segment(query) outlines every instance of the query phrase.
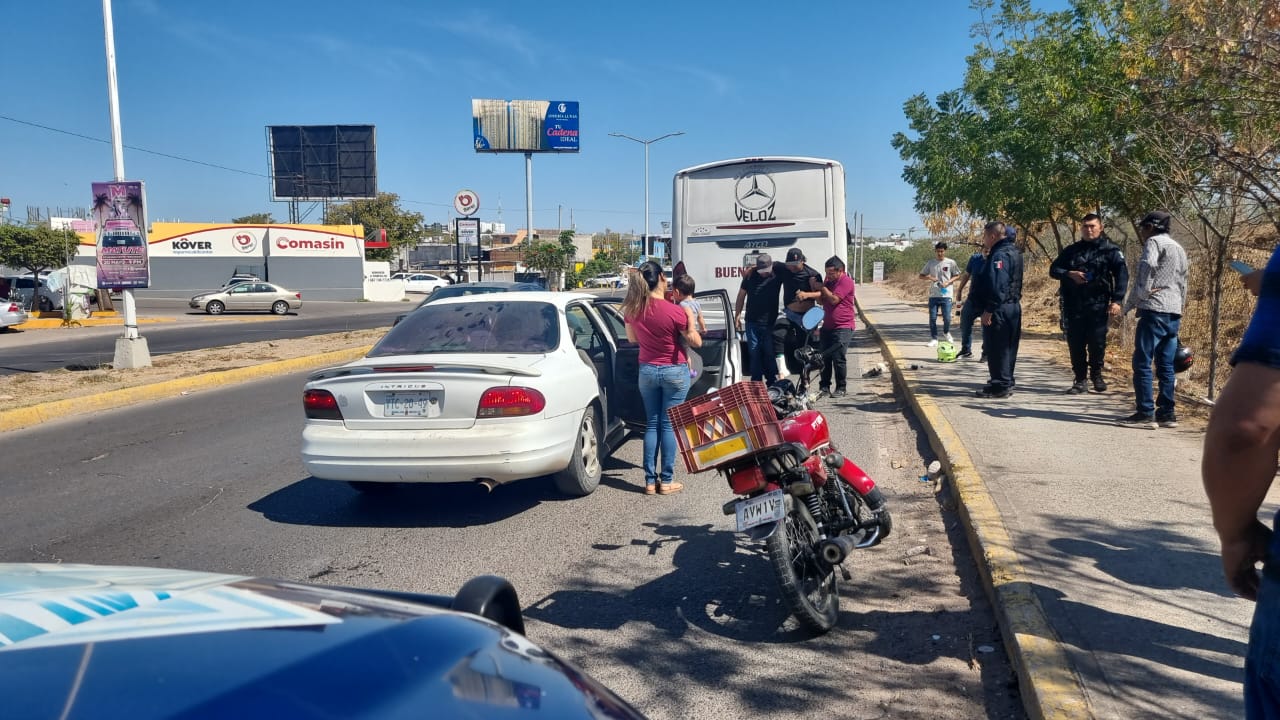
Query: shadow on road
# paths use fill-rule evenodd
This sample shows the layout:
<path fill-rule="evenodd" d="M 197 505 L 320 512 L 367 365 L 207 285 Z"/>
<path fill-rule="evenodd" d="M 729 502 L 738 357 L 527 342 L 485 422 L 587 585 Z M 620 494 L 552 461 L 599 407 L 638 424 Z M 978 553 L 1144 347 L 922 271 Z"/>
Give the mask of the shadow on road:
<path fill-rule="evenodd" d="M 396 484 L 376 493 L 361 493 L 346 483 L 308 477 L 251 503 L 247 508 L 260 513 L 268 520 L 285 524 L 342 527 L 475 527 L 503 521 L 545 502 L 570 501 L 574 499 L 559 492 L 548 475 L 502 485 L 489 492 L 477 484 Z M 625 481 L 626 472 L 637 468 L 632 463 L 608 457 L 604 462 L 600 486 L 641 493 L 644 487 Z"/>
<path fill-rule="evenodd" d="M 251 503 L 248 508 L 261 514 L 270 521 L 288 524 L 336 527 L 473 527 L 499 522 L 524 512 L 539 504 L 570 499 L 556 491 L 549 477 L 536 478 L 500 486 L 490 493 L 480 486 L 471 484 L 399 484 L 377 494 L 364 494 L 343 483 L 309 477 Z"/>

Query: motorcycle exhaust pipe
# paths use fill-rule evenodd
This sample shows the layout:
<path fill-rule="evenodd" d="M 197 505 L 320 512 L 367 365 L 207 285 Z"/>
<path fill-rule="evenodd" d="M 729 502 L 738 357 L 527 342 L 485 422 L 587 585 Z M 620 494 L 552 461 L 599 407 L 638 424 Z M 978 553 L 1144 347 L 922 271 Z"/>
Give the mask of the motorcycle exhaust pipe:
<path fill-rule="evenodd" d="M 824 540 L 819 543 L 819 551 L 824 561 L 833 566 L 841 564 L 850 553 L 857 548 L 857 542 L 855 538 L 848 536 L 840 536 Z"/>

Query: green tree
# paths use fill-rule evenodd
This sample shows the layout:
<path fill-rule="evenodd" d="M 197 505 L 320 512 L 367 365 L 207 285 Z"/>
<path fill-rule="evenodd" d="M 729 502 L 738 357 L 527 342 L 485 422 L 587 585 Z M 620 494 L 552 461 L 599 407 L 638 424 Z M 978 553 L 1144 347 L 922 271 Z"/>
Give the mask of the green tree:
<path fill-rule="evenodd" d="M 234 218 L 230 222 L 234 224 L 249 224 L 254 225 L 275 224 L 275 220 L 270 212 L 259 212 L 240 217 Z"/>
<path fill-rule="evenodd" d="M 0 265 L 24 269 L 34 276 L 44 270 L 61 267 L 74 258 L 78 250 L 78 236 L 72 230 L 56 230 L 43 226 L 30 226 L 15 224 L 0 225 Z M 30 307 L 34 307 L 38 296 L 33 293 Z"/>
<path fill-rule="evenodd" d="M 921 94 L 910 99 L 903 108 L 916 138 L 898 132 L 891 142 L 908 164 L 902 176 L 917 189 L 917 210 L 936 214 L 957 203 L 969 207 L 978 217 L 1002 219 L 1023 228 L 1044 255 L 1054 254 L 1074 237 L 1074 220 L 1086 212 L 1099 210 L 1132 218 L 1151 201 L 1140 189 L 1117 181 L 1116 165 L 1142 166 L 1147 173 L 1163 170 L 1144 143 L 1134 142 L 1134 131 L 1145 121 L 1123 59 L 1129 48 L 1130 17 L 1119 0 L 1075 0 L 1067 11 L 1049 13 L 1030 10 L 1029 0 L 1004 0 L 996 10 L 993 0 L 979 0 L 972 6 L 989 19 L 974 28 L 979 42 L 969 59 L 963 87 L 940 94 L 933 105 Z M 1042 234 L 1052 235 L 1054 247 L 1045 246 Z"/>
<path fill-rule="evenodd" d="M 366 260 L 391 261 L 399 249 L 416 246 L 426 235 L 422 213 L 403 210 L 400 206 L 400 197 L 394 193 L 381 192 L 375 199 L 350 201 L 329 206 L 324 219 L 327 224 L 360 224 L 367 233 L 379 228 L 386 229 L 390 247 L 366 249 Z"/>
<path fill-rule="evenodd" d="M 542 273 L 547 280 L 550 287 L 557 278 L 557 273 L 564 271 L 565 255 L 563 247 L 559 243 L 532 241 L 525 240 L 521 245 L 523 252 L 523 264 L 527 267 Z"/>
<path fill-rule="evenodd" d="M 576 257 L 577 249 L 574 243 L 575 230 L 571 229 L 565 229 L 560 232 L 558 238 L 564 259 L 564 275 L 566 288 L 574 288 L 579 286 L 581 279 L 576 272 Z"/>

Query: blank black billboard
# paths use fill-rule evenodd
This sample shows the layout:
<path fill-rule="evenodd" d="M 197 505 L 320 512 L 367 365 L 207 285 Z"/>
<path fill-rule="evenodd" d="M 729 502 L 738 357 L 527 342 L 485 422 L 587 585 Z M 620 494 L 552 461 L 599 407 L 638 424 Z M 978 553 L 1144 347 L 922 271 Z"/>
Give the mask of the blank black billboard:
<path fill-rule="evenodd" d="M 371 125 L 307 125 L 267 126 L 273 201 L 299 200 L 308 201 L 363 199 L 377 197 L 375 128 Z"/>

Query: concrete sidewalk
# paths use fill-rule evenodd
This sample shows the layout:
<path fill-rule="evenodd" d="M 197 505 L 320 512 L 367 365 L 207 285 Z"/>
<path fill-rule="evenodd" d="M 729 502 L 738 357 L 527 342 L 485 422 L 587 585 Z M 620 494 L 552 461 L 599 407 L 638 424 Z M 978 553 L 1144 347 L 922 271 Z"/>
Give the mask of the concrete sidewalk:
<path fill-rule="evenodd" d="M 1016 368 L 1017 387 L 1010 399 L 994 400 L 974 397 L 989 376 L 984 362 L 939 363 L 929 341 L 925 302 L 906 303 L 881 286 L 861 285 L 856 297 L 866 323 L 878 334 L 911 403 L 948 472 L 1005 633 L 1006 646 L 1019 672 L 1024 700 L 1032 717 L 1167 718 L 1242 718 L 1243 662 L 1253 604 L 1233 596 L 1225 585 L 1199 471 L 1203 430 L 1197 427 L 1152 430 L 1118 427 L 1113 421 L 1134 411 L 1132 387 L 1117 379 L 1107 394 L 1067 395 L 1071 371 L 1036 352 L 1036 344 L 1062 343 L 1061 339 L 1024 337 Z M 1264 508 L 1270 518 L 1280 496 L 1274 491 Z M 975 329 L 974 356 L 981 347 L 980 324 Z M 958 318 L 953 321 L 953 334 L 959 345 Z"/>

